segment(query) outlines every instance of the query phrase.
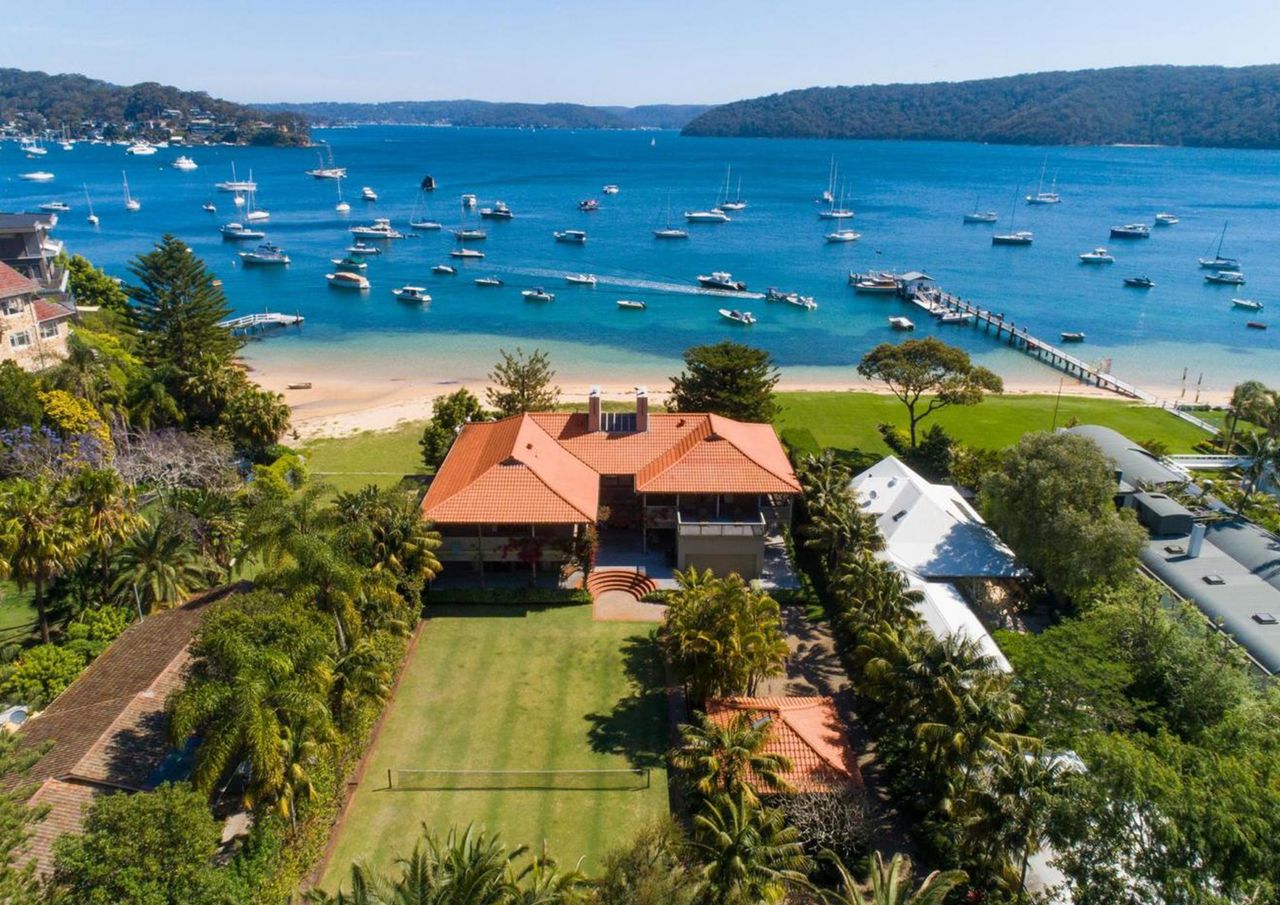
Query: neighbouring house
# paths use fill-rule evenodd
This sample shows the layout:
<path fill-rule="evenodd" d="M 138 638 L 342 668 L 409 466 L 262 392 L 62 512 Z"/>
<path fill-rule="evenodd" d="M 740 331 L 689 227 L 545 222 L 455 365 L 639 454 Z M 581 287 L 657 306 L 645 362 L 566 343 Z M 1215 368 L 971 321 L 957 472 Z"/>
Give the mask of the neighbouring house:
<path fill-rule="evenodd" d="M 12 360 L 27 370 L 40 370 L 53 365 L 65 357 L 67 340 L 75 314 L 74 310 L 43 295 L 39 283 L 4 263 L 0 263 L 0 361 Z"/>
<path fill-rule="evenodd" d="M 173 750 L 165 736 L 165 703 L 170 694 L 181 687 L 190 658 L 189 645 L 209 605 L 227 593 L 226 589 L 201 595 L 180 607 L 152 615 L 130 626 L 45 710 L 25 721 L 18 733 L 21 748 L 49 747 L 21 783 L 34 788 L 27 805 L 48 808 L 45 818 L 36 824 L 22 851 L 23 861 L 34 860 L 41 874 L 51 871 L 54 842 L 62 835 L 79 831 L 86 808 L 101 793 L 149 791 L 163 782 L 184 779 L 189 770 L 191 749 Z"/>
<path fill-rule="evenodd" d="M 911 589 L 919 591 L 923 598 L 915 608 L 928 629 L 938 638 L 962 634 L 974 640 L 1002 671 L 1010 671 L 1010 665 L 957 586 L 957 582 L 1020 580 L 1029 574 L 1012 552 L 953 486 L 931 483 L 892 455 L 854 477 L 851 483 L 862 511 L 874 516 L 886 546 L 879 556 L 902 570 Z"/>
<path fill-rule="evenodd" d="M 1280 538 L 1190 487 L 1190 508 L 1161 490 L 1186 483 L 1186 475 L 1110 429 L 1085 424 L 1068 430 L 1096 441 L 1115 468 L 1117 505 L 1132 508 L 1150 536 L 1140 555 L 1143 567 L 1172 593 L 1193 603 L 1215 626 L 1232 637 L 1244 650 L 1258 671 L 1269 674 L 1280 674 Z"/>
<path fill-rule="evenodd" d="M 850 786 L 862 788 L 863 782 L 857 763 L 857 755 L 833 698 L 824 696 L 782 696 L 778 697 L 735 697 L 709 700 L 706 706 L 707 717 L 719 726 L 727 725 L 740 714 L 747 713 L 753 721 L 765 720 L 768 728 L 764 753 L 785 755 L 792 768 L 780 775 L 791 791 L 801 793 L 816 792 L 835 792 Z M 775 794 L 778 790 L 749 771 L 747 781 L 758 794 Z"/>
<path fill-rule="evenodd" d="M 39 283 L 42 291 L 66 293 L 67 271 L 56 266 L 55 259 L 63 250 L 63 243 L 50 236 L 58 221 L 55 213 L 0 213 L 0 261 Z"/>
<path fill-rule="evenodd" d="M 535 413 L 464 425 L 427 491 L 420 511 L 443 535 L 442 562 L 470 566 L 477 573 L 526 570 L 558 573 L 572 541 L 593 525 L 600 528 L 601 547 L 634 552 L 637 557 L 661 554 L 668 566 L 681 569 L 693 567 L 757 578 L 766 572 L 766 546 L 789 521 L 791 502 L 801 489 L 772 425 L 739 422 L 713 414 L 650 412 L 647 392 L 639 387 L 633 412 L 603 412 L 599 389 L 591 390 L 586 413 Z"/>

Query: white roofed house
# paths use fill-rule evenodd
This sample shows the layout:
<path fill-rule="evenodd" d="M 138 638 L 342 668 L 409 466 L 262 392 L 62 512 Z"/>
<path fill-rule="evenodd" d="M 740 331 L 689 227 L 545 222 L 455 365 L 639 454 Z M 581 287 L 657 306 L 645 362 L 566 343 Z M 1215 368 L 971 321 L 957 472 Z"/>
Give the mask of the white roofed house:
<path fill-rule="evenodd" d="M 852 482 L 861 510 L 874 516 L 886 546 L 879 555 L 903 571 L 911 588 L 922 593 L 923 599 L 916 609 L 927 628 L 938 638 L 962 634 L 974 640 L 1002 671 L 1010 671 L 1010 665 L 965 599 L 955 582 L 979 579 L 1021 579 L 1029 574 L 1012 552 L 953 486 L 930 483 L 892 455 L 856 476 Z"/>

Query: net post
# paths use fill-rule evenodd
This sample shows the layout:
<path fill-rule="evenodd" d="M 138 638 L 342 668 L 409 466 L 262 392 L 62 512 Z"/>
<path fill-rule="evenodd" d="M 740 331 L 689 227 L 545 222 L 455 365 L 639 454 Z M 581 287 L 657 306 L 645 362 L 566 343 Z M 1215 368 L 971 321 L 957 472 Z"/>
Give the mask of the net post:
<path fill-rule="evenodd" d="M 392 776 L 392 771 L 389 767 L 387 770 L 387 789 L 393 789 Z"/>

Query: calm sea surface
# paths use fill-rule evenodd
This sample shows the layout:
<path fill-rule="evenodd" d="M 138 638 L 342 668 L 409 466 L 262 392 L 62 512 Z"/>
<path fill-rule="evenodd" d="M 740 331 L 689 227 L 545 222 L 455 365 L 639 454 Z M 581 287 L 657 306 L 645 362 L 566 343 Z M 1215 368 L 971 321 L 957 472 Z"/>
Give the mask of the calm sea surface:
<path fill-rule="evenodd" d="M 129 158 L 120 146 L 81 146 L 27 161 L 10 142 L 0 150 L 0 209 L 21 210 L 55 198 L 71 204 L 55 235 L 115 274 L 166 231 L 182 237 L 216 270 L 236 311 L 301 312 L 307 325 L 252 345 L 250 358 L 359 370 L 361 376 L 429 375 L 444 379 L 482 376 L 499 345 L 547 345 L 565 371 L 601 370 L 624 379 L 628 369 L 662 372 L 689 345 L 733 336 L 766 348 L 794 375 L 838 381 L 872 344 L 897 337 L 886 327 L 889 314 L 908 314 L 917 324 L 916 336 L 936 334 L 965 347 L 1005 375 L 1056 385 L 1057 375 L 968 328 L 944 327 L 900 301 L 854 294 L 846 281 L 850 269 L 924 269 L 952 292 L 992 308 L 1051 341 L 1064 329 L 1088 334 L 1078 353 L 1091 361 L 1111 358 L 1115 374 L 1143 386 L 1178 387 L 1184 375 L 1219 391 L 1248 376 L 1280 383 L 1280 153 L 1158 148 L 1039 148 L 937 143 L 682 139 L 677 134 L 373 127 L 316 131 L 351 174 L 342 186 L 353 210 L 336 214 L 336 184 L 302 174 L 318 162 L 314 149 L 200 148 L 190 151 L 200 169 L 186 174 L 168 166 L 181 149 Z M 434 174 L 440 188 L 425 197 L 427 214 L 447 229 L 389 244 L 367 271 L 374 288 L 364 295 L 328 289 L 323 276 L 351 241 L 347 228 L 386 215 L 405 233 L 423 175 Z M 213 183 L 230 177 L 232 165 L 259 182 L 258 204 L 272 213 L 265 230 L 293 259 L 288 269 L 241 269 L 234 254 L 253 245 L 222 242 L 217 227 L 235 216 L 231 195 L 215 192 Z M 817 312 L 753 299 L 726 304 L 755 311 L 760 323 L 743 329 L 716 316 L 727 301 L 692 291 L 698 274 L 726 269 L 758 291 L 772 285 L 817 297 Z M 463 192 L 475 193 L 483 206 L 504 199 L 517 216 L 510 222 L 485 221 L 484 261 L 461 264 L 457 277 L 434 276 L 431 265 L 448 261 Z M 689 225 L 689 241 L 656 241 L 650 231 L 671 215 L 715 204 L 729 165 L 749 207 L 724 225 Z M 830 246 L 822 238 L 834 225 L 816 216 L 834 156 L 861 240 Z M 1240 258 L 1249 284 L 1236 288 L 1207 285 L 1195 259 L 1214 252 L 1226 221 L 1224 254 Z M 961 222 L 974 205 L 999 212 L 999 227 L 1034 230 L 1030 248 L 991 247 L 991 227 Z M 1158 210 L 1175 211 L 1182 221 L 1140 242 L 1108 239 L 1111 224 L 1151 221 Z M 1035 190 L 1045 165 L 1063 198 L 1061 205 L 1034 207 L 1013 200 Z M 407 283 L 427 286 L 435 301 L 425 308 L 397 303 L 390 290 Z M 1097 246 L 1110 247 L 1117 264 L 1082 266 L 1076 256 Z M 519 290 L 541 285 L 557 293 L 552 304 L 526 304 Z M 586 229 L 583 248 L 553 242 L 553 229 Z M 1151 291 L 1125 289 L 1121 278 L 1143 273 L 1157 282 Z M 595 289 L 564 285 L 566 272 L 595 273 Z M 1260 314 L 1232 308 L 1232 296 L 1256 298 L 1267 306 Z M 122 170 L 143 210 L 123 211 Z M 20 182 L 17 174 L 39 169 L 56 173 L 52 183 Z M 504 289 L 480 289 L 470 281 L 486 274 L 503 278 Z M 619 297 L 647 301 L 644 313 L 616 309 Z M 84 183 L 102 223 L 88 226 Z M 1274 319 L 1272 331 L 1246 330 L 1245 321 Z M 582 214 L 578 200 L 598 197 L 601 210 Z M 377 204 L 358 199 L 365 184 L 379 192 Z M 607 182 L 620 185 L 619 195 L 600 194 Z M 219 206 L 216 215 L 200 210 L 210 199 Z"/>

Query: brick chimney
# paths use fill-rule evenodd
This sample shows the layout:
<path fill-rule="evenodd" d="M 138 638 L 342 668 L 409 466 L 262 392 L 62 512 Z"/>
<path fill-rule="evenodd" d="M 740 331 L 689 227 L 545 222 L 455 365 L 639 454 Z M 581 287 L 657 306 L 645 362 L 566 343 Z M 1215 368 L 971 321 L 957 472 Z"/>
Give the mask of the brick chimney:
<path fill-rule="evenodd" d="M 647 432 L 649 425 L 649 402 L 647 394 L 647 388 L 642 386 L 637 386 L 635 390 L 636 402 L 636 415 L 635 430 L 638 432 Z"/>
<path fill-rule="evenodd" d="M 602 414 L 601 397 L 600 388 L 597 386 L 592 386 L 588 395 L 588 432 L 597 432 L 601 430 Z"/>

